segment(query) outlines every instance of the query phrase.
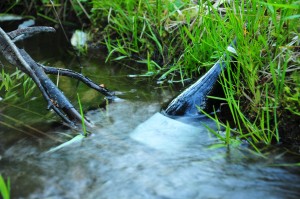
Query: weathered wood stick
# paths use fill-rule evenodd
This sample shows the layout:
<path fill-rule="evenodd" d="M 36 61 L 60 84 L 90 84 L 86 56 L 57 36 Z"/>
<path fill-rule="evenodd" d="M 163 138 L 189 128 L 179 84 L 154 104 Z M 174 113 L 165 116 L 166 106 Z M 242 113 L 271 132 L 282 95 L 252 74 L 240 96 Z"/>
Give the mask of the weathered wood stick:
<path fill-rule="evenodd" d="M 35 34 L 42 32 L 56 32 L 52 27 L 46 27 L 40 26 L 38 27 L 32 27 L 21 29 L 16 30 L 8 33 L 5 33 L 1 27 L 0 30 L 0 51 L 8 61 L 8 62 L 17 67 L 32 78 L 35 83 L 41 92 L 48 104 L 48 109 L 53 109 L 70 127 L 77 128 L 75 124 L 81 124 L 82 117 L 78 111 L 74 107 L 64 94 L 60 91 L 52 81 L 46 74 L 47 71 L 50 74 L 55 74 L 60 73 L 67 76 L 79 79 L 92 88 L 102 93 L 110 100 L 114 100 L 114 93 L 96 84 L 89 79 L 85 77 L 81 74 L 70 70 L 64 69 L 55 69 L 51 67 L 45 67 L 39 64 L 33 60 L 27 52 L 23 49 L 19 49 L 14 43 L 15 42 L 29 37 Z M 83 118 L 86 126 L 93 127 L 93 125 L 85 118 Z"/>
<path fill-rule="evenodd" d="M 200 114 L 199 109 L 201 109 L 207 113 L 211 113 L 214 109 L 214 107 L 216 100 L 210 99 L 208 101 L 208 96 L 216 94 L 217 89 L 221 93 L 223 93 L 222 89 L 220 83 L 218 82 L 222 71 L 226 69 L 227 62 L 231 60 L 231 56 L 228 56 L 228 53 L 224 53 L 223 55 L 208 72 L 204 75 L 197 81 L 186 89 L 179 95 L 174 99 L 171 102 L 163 112 L 168 116 L 196 116 Z M 230 44 L 227 49 L 233 52 L 236 45 L 236 39 Z M 219 89 L 216 88 L 219 87 Z"/>
<path fill-rule="evenodd" d="M 90 79 L 87 77 L 86 77 L 80 73 L 72 71 L 72 70 L 60 68 L 57 68 L 46 66 L 39 64 L 37 65 L 41 66 L 46 74 L 50 74 L 62 76 L 65 76 L 77 79 L 79 80 L 91 88 L 103 94 L 106 98 L 106 99 L 111 100 L 115 99 L 117 97 L 113 94 L 115 93 L 108 90 L 108 89 L 95 83 Z"/>

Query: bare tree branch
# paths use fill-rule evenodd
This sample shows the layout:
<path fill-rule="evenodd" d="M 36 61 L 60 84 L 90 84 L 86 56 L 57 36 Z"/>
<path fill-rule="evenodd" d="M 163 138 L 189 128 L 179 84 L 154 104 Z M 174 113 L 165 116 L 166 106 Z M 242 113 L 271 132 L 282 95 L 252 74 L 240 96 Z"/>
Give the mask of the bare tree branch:
<path fill-rule="evenodd" d="M 89 78 L 84 76 L 80 73 L 72 71 L 72 70 L 60 68 L 56 68 L 42 65 L 41 64 L 37 64 L 43 68 L 45 73 L 48 74 L 52 74 L 61 76 L 65 76 L 77 79 L 81 81 L 88 86 L 93 89 L 96 90 L 104 95 L 105 95 L 108 100 L 112 100 L 116 97 L 113 92 L 110 91 L 104 87 L 95 83 L 90 79 Z"/>
<path fill-rule="evenodd" d="M 96 90 L 105 95 L 107 99 L 112 100 L 114 99 L 114 93 L 110 91 L 105 88 L 98 85 L 93 82 L 89 78 L 85 77 L 81 74 L 67 69 L 56 69 L 52 67 L 47 67 L 37 63 L 30 56 L 24 49 L 20 49 L 13 43 L 15 42 L 29 37 L 35 34 L 42 32 L 53 32 L 56 30 L 51 27 L 45 27 L 42 26 L 38 27 L 32 27 L 21 29 L 16 30 L 8 33 L 5 33 L 1 27 L 0 30 L 0 51 L 7 60 L 13 65 L 17 67 L 31 77 L 41 92 L 44 98 L 48 104 L 47 109 L 53 109 L 70 127 L 77 128 L 75 124 L 80 124 L 82 117 L 78 111 L 74 107 L 66 97 L 56 86 L 46 74 L 58 74 L 67 76 L 81 80 L 83 82 L 90 87 Z M 84 117 L 85 124 L 89 127 L 94 126 Z"/>

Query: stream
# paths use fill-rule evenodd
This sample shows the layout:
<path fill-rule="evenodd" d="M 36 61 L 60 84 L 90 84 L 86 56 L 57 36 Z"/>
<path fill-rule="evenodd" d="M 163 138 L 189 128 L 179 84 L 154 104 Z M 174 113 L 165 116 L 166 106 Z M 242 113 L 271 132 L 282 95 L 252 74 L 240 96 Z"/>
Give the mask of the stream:
<path fill-rule="evenodd" d="M 82 57 L 83 73 L 95 81 L 102 83 L 110 89 L 115 91 L 122 100 L 108 104 L 105 108 L 99 105 L 105 103 L 101 95 L 82 84 L 76 87 L 77 81 L 62 77 L 59 81 L 60 87 L 75 105 L 78 91 L 87 117 L 93 121 L 96 126 L 91 136 L 51 153 L 46 153 L 52 148 L 71 139 L 76 133 L 60 125 L 59 118 L 45 110 L 46 105 L 41 97 L 30 98 L 13 106 L 0 101 L 1 122 L 0 127 L 0 172 L 5 178 L 10 177 L 12 198 L 59 198 L 72 199 L 87 198 L 113 199 L 117 198 L 128 199 L 170 199 L 215 198 L 300 198 L 300 167 L 280 166 L 280 164 L 300 161 L 299 155 L 292 155 L 282 148 L 269 149 L 264 158 L 252 152 L 246 143 L 241 146 L 219 147 L 222 143 L 201 124 L 189 124 L 169 119 L 163 119 L 155 114 L 160 111 L 162 106 L 179 93 L 179 89 L 166 85 L 162 86 L 156 83 L 154 79 L 147 77 L 129 78 L 128 74 L 141 74 L 129 66 L 104 62 L 104 57 L 99 56 L 100 50 L 96 56 L 90 55 Z M 62 67 L 78 70 L 78 64 L 74 56 L 66 51 L 63 35 L 53 35 L 43 34 L 38 37 L 33 37 L 22 44 L 29 54 L 36 60 L 47 65 Z M 214 123 L 209 120 L 203 120 L 206 125 L 214 127 Z M 4 116 L 9 116 L 21 122 L 13 125 L 12 120 Z M 2 123 L 11 123 L 15 128 L 10 127 Z M 147 120 L 154 116 L 156 120 Z"/>

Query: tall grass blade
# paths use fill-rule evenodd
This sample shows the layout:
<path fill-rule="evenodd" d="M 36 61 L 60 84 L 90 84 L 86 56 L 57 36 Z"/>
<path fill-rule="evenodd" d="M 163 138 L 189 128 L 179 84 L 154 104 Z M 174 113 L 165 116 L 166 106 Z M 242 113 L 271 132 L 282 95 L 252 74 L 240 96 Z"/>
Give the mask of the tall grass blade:
<path fill-rule="evenodd" d="M 6 183 L 5 181 L 1 174 L 0 175 L 0 192 L 2 196 L 3 199 L 10 199 L 10 179 L 8 178 Z"/>

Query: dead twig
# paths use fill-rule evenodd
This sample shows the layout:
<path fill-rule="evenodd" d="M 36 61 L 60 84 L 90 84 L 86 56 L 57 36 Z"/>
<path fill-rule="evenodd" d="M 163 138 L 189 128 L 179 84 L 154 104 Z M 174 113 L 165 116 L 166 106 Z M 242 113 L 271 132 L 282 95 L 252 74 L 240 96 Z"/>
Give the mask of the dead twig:
<path fill-rule="evenodd" d="M 52 27 L 46 27 L 40 26 L 38 27 L 30 27 L 22 29 L 18 29 L 14 31 L 7 33 L 0 27 L 0 51 L 7 60 L 13 65 L 17 67 L 32 78 L 35 83 L 41 92 L 48 104 L 47 108 L 55 111 L 69 126 L 73 128 L 77 128 L 77 124 L 81 124 L 82 117 L 80 114 L 66 97 L 56 86 L 52 81 L 46 74 L 57 74 L 66 76 L 78 79 L 83 82 L 90 87 L 96 90 L 105 95 L 107 99 L 112 100 L 115 98 L 114 93 L 109 91 L 105 88 L 98 85 L 93 82 L 88 78 L 79 73 L 66 69 L 58 69 L 51 67 L 44 66 L 34 61 L 27 52 L 23 49 L 19 49 L 15 44 L 15 42 L 30 37 L 35 34 L 42 32 L 56 32 Z M 90 127 L 94 126 L 84 117 L 85 125 Z"/>

